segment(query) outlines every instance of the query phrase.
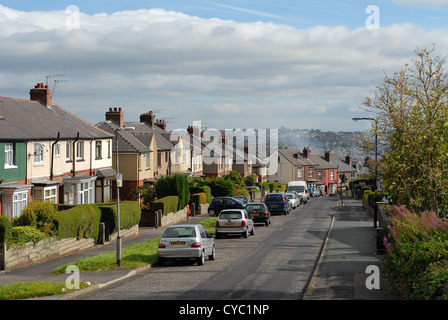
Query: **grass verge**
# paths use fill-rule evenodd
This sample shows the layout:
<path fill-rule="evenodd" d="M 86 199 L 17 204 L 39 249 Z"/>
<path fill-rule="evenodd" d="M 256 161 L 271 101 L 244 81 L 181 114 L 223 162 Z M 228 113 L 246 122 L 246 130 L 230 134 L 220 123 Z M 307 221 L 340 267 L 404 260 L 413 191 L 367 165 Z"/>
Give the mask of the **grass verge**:
<path fill-rule="evenodd" d="M 14 300 L 25 299 L 50 296 L 62 294 L 71 292 L 77 289 L 68 290 L 66 287 L 66 282 L 17 282 L 12 284 L 4 285 L 0 285 L 0 300 Z M 80 282 L 80 290 L 88 286 L 85 282 Z"/>

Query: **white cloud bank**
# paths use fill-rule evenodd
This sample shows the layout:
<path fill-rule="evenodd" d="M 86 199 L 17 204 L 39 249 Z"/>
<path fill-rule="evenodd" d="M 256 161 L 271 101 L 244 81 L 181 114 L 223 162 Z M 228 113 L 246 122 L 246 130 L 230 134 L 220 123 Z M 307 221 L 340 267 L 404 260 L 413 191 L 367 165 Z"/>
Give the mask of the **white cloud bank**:
<path fill-rule="evenodd" d="M 128 121 L 138 120 L 138 115 L 151 109 L 164 110 L 155 116 L 167 117 L 171 129 L 189 126 L 195 120 L 201 120 L 207 127 L 230 128 L 277 128 L 281 126 L 335 130 L 351 130 L 356 128 L 350 119 L 359 114 L 358 108 L 365 96 L 371 95 L 375 83 L 381 82 L 383 69 L 389 72 L 399 69 L 413 57 L 413 51 L 418 47 L 432 47 L 432 43 L 437 43 L 436 51 L 444 55 L 448 50 L 448 33 L 443 29 L 427 31 L 411 24 L 401 24 L 370 31 L 363 26 L 353 30 L 343 27 L 316 26 L 308 29 L 300 29 L 267 23 L 241 23 L 216 19 L 204 19 L 161 9 L 126 11 L 113 14 L 86 15 L 81 13 L 79 29 L 70 30 L 65 26 L 69 15 L 64 11 L 42 12 L 21 12 L 0 6 L 0 96 L 27 97 L 29 90 L 36 82 L 45 82 L 45 75 L 64 73 L 70 82 L 58 84 L 55 94 L 55 102 L 93 123 L 102 121 L 109 106 L 122 106 Z"/>

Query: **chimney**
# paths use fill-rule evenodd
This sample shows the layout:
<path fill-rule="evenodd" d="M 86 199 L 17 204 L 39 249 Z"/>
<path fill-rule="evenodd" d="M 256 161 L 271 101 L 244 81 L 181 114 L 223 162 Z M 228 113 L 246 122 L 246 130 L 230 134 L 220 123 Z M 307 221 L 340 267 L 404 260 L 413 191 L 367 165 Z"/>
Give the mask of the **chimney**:
<path fill-rule="evenodd" d="M 309 159 L 310 157 L 311 150 L 309 148 L 305 147 L 304 146 L 303 153 L 305 158 Z"/>
<path fill-rule="evenodd" d="M 108 112 L 106 112 L 106 120 L 109 120 L 114 122 L 121 128 L 123 127 L 124 123 L 124 115 L 121 107 L 117 109 L 115 106 L 113 109 L 111 108 L 110 107 Z"/>
<path fill-rule="evenodd" d="M 325 160 L 329 162 L 331 162 L 332 158 L 331 151 L 329 150 L 325 152 Z"/>
<path fill-rule="evenodd" d="M 351 166 L 352 165 L 352 161 L 351 154 L 349 153 L 347 153 L 346 158 L 346 163 Z"/>
<path fill-rule="evenodd" d="M 155 123 L 155 125 L 164 130 L 165 132 L 166 130 L 166 121 L 164 120 L 159 120 L 157 119 Z"/>
<path fill-rule="evenodd" d="M 140 122 L 141 122 L 145 123 L 149 125 L 153 128 L 154 128 L 154 116 L 153 111 L 149 111 L 148 113 L 141 114 L 140 117 Z"/>
<path fill-rule="evenodd" d="M 34 101 L 38 101 L 44 104 L 48 107 L 51 107 L 51 98 L 52 94 L 50 88 L 49 90 L 47 86 L 42 83 L 38 83 L 34 88 L 30 90 L 30 100 Z"/>

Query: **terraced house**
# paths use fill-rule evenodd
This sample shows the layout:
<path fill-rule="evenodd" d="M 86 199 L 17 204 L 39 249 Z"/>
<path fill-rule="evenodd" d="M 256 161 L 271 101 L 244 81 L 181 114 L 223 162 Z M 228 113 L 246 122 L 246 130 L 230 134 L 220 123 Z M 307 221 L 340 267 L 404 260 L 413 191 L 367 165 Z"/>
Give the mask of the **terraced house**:
<path fill-rule="evenodd" d="M 78 204 L 110 201 L 112 180 L 115 179 L 115 172 L 112 168 L 112 148 L 113 136 L 51 102 L 52 93 L 50 89 L 41 82 L 30 90 L 30 100 L 0 97 L 0 214 L 12 218 L 20 215 L 23 209 L 29 201 L 37 200 L 48 201 L 55 203 Z"/>

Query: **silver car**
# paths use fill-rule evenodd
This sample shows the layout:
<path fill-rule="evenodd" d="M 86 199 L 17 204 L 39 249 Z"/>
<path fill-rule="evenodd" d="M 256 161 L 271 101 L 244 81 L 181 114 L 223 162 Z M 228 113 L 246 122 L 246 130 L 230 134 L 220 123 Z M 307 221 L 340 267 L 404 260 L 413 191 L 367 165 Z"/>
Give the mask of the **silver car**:
<path fill-rule="evenodd" d="M 288 192 L 284 194 L 288 200 L 291 204 L 292 208 L 294 209 L 300 205 L 300 201 L 296 193 Z"/>
<path fill-rule="evenodd" d="M 254 222 L 249 216 L 248 212 L 244 209 L 228 209 L 226 210 L 222 210 L 218 217 L 216 224 L 215 231 L 215 237 L 218 238 L 225 234 L 239 234 L 246 238 L 248 237 L 248 234 L 254 235 Z"/>
<path fill-rule="evenodd" d="M 163 266 L 168 259 L 195 259 L 198 265 L 203 265 L 205 261 L 205 257 L 208 257 L 210 261 L 215 259 L 215 247 L 214 240 L 208 233 L 202 225 L 196 224 L 192 224 L 188 225 L 172 225 L 167 227 L 160 239 L 158 247 L 158 264 Z"/>

